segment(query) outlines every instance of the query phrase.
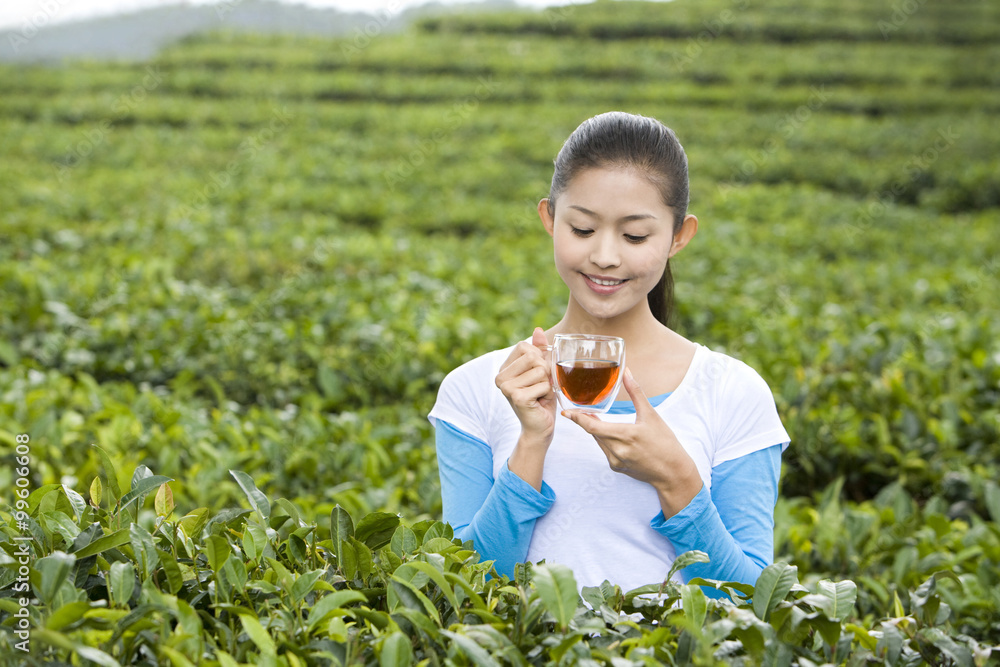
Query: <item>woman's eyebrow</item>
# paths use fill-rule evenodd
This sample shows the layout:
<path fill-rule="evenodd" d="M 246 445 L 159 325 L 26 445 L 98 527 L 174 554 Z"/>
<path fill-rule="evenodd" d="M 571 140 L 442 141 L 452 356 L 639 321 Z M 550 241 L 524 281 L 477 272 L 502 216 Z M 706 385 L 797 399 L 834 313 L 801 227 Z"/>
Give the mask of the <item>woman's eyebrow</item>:
<path fill-rule="evenodd" d="M 618 222 L 629 222 L 629 221 L 645 219 L 656 218 L 654 215 L 647 213 L 641 213 L 637 214 L 633 214 L 622 217 Z M 571 205 L 568 207 L 577 210 L 595 219 L 601 219 L 601 216 L 597 213 L 579 205 Z"/>

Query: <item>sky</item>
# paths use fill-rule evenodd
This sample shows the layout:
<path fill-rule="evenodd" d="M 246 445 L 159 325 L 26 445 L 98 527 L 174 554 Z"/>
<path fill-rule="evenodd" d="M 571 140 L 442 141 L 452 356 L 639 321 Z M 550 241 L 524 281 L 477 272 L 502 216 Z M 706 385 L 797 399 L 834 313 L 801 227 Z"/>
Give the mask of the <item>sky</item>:
<path fill-rule="evenodd" d="M 189 4 L 213 4 L 219 0 L 0 0 L 0 29 L 24 29 L 30 26 L 40 29 L 47 25 L 97 16 L 130 12 L 161 5 L 185 2 Z M 369 13 L 394 12 L 412 6 L 424 4 L 429 0 L 280 0 L 284 2 L 353 11 L 365 11 Z M 543 7 L 553 5 L 578 4 L 584 0 L 516 0 L 522 6 Z M 235 4 L 243 0 L 221 0 Z M 445 4 L 456 0 L 437 0 Z"/>

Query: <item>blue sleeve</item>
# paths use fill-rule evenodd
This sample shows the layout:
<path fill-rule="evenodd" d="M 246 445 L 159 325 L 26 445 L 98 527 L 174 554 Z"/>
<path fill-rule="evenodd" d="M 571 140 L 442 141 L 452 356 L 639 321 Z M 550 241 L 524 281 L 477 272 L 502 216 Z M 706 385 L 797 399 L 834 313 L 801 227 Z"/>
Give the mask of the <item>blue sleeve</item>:
<path fill-rule="evenodd" d="M 764 568 L 773 561 L 774 510 L 780 474 L 782 445 L 778 444 L 721 464 L 713 468 L 711 491 L 705 486 L 685 508 L 666 521 L 661 511 L 650 523 L 653 528 L 671 540 L 678 554 L 691 550 L 699 550 L 708 554 L 711 562 L 690 565 L 681 572 L 686 581 L 695 577 L 754 584 Z M 702 588 L 711 597 L 725 597 L 723 592 L 707 587 Z"/>
<path fill-rule="evenodd" d="M 436 445 L 442 495 L 444 521 L 452 525 L 456 537 L 464 541 L 471 539 L 477 551 L 487 560 L 492 560 L 498 573 L 513 578 L 515 565 L 526 558 L 536 519 L 546 513 L 555 501 L 553 490 L 543 481 L 541 493 L 508 469 L 506 462 L 496 480 L 492 477 L 493 461 L 492 451 L 488 445 L 438 418 L 435 425 Z"/>

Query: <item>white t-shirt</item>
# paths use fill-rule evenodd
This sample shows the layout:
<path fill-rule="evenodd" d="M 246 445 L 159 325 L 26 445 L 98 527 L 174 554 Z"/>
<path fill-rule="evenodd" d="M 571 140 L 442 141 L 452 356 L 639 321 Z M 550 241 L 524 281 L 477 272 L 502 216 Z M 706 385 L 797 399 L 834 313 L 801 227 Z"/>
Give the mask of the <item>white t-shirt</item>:
<path fill-rule="evenodd" d="M 605 455 L 591 436 L 570 420 L 557 414 L 555 433 L 545 461 L 543 478 L 557 497 L 550 510 L 536 521 L 526 560 L 567 564 L 575 573 L 579 585 L 598 585 L 606 579 L 619 583 L 625 591 L 666 575 L 676 554 L 669 540 L 649 525 L 661 508 L 653 486 L 611 470 Z M 711 467 L 779 443 L 788 443 L 789 437 L 780 420 L 768 385 L 755 370 L 738 360 L 699 344 L 690 366 L 679 386 L 655 408 L 693 459 L 707 488 L 711 485 Z M 452 371 L 444 380 L 429 418 L 443 420 L 488 445 L 493 452 L 493 475 L 495 480 L 512 452 L 522 429 L 514 412 L 494 381 L 513 347 L 483 354 Z M 605 421 L 634 423 L 636 414 L 602 414 Z"/>

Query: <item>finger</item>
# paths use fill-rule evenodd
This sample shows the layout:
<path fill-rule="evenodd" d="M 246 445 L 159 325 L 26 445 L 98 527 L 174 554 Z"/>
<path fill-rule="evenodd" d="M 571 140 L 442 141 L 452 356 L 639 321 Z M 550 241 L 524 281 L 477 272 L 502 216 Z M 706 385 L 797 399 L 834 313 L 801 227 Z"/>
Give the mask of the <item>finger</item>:
<path fill-rule="evenodd" d="M 546 335 L 544 331 L 541 327 L 536 327 L 533 332 L 532 337 L 532 344 L 537 347 L 548 346 L 548 341 Z"/>
<path fill-rule="evenodd" d="M 530 356 L 538 353 L 539 351 L 534 345 L 526 341 L 521 341 L 514 346 L 501 368 L 505 367 L 514 361 L 524 356 Z"/>
<path fill-rule="evenodd" d="M 636 421 L 640 421 L 642 417 L 647 415 L 651 412 L 655 413 L 655 410 L 649 401 L 640 385 L 634 378 L 629 368 L 625 367 L 624 386 L 636 410 Z"/>
<path fill-rule="evenodd" d="M 510 394 L 511 400 L 514 404 L 525 406 L 532 406 L 551 393 L 551 386 L 547 381 L 515 389 Z"/>
<path fill-rule="evenodd" d="M 578 410 L 563 410 L 561 414 L 577 424 L 590 434 L 596 438 L 615 437 L 609 432 L 609 427 L 613 428 L 617 425 L 604 422 L 595 414 Z"/>
<path fill-rule="evenodd" d="M 533 367 L 545 368 L 546 364 L 538 349 L 526 344 L 526 348 L 523 348 L 520 355 L 515 357 L 516 351 L 508 359 L 504 366 L 502 366 L 498 374 L 498 378 L 510 378 L 515 377 L 527 371 Z"/>

